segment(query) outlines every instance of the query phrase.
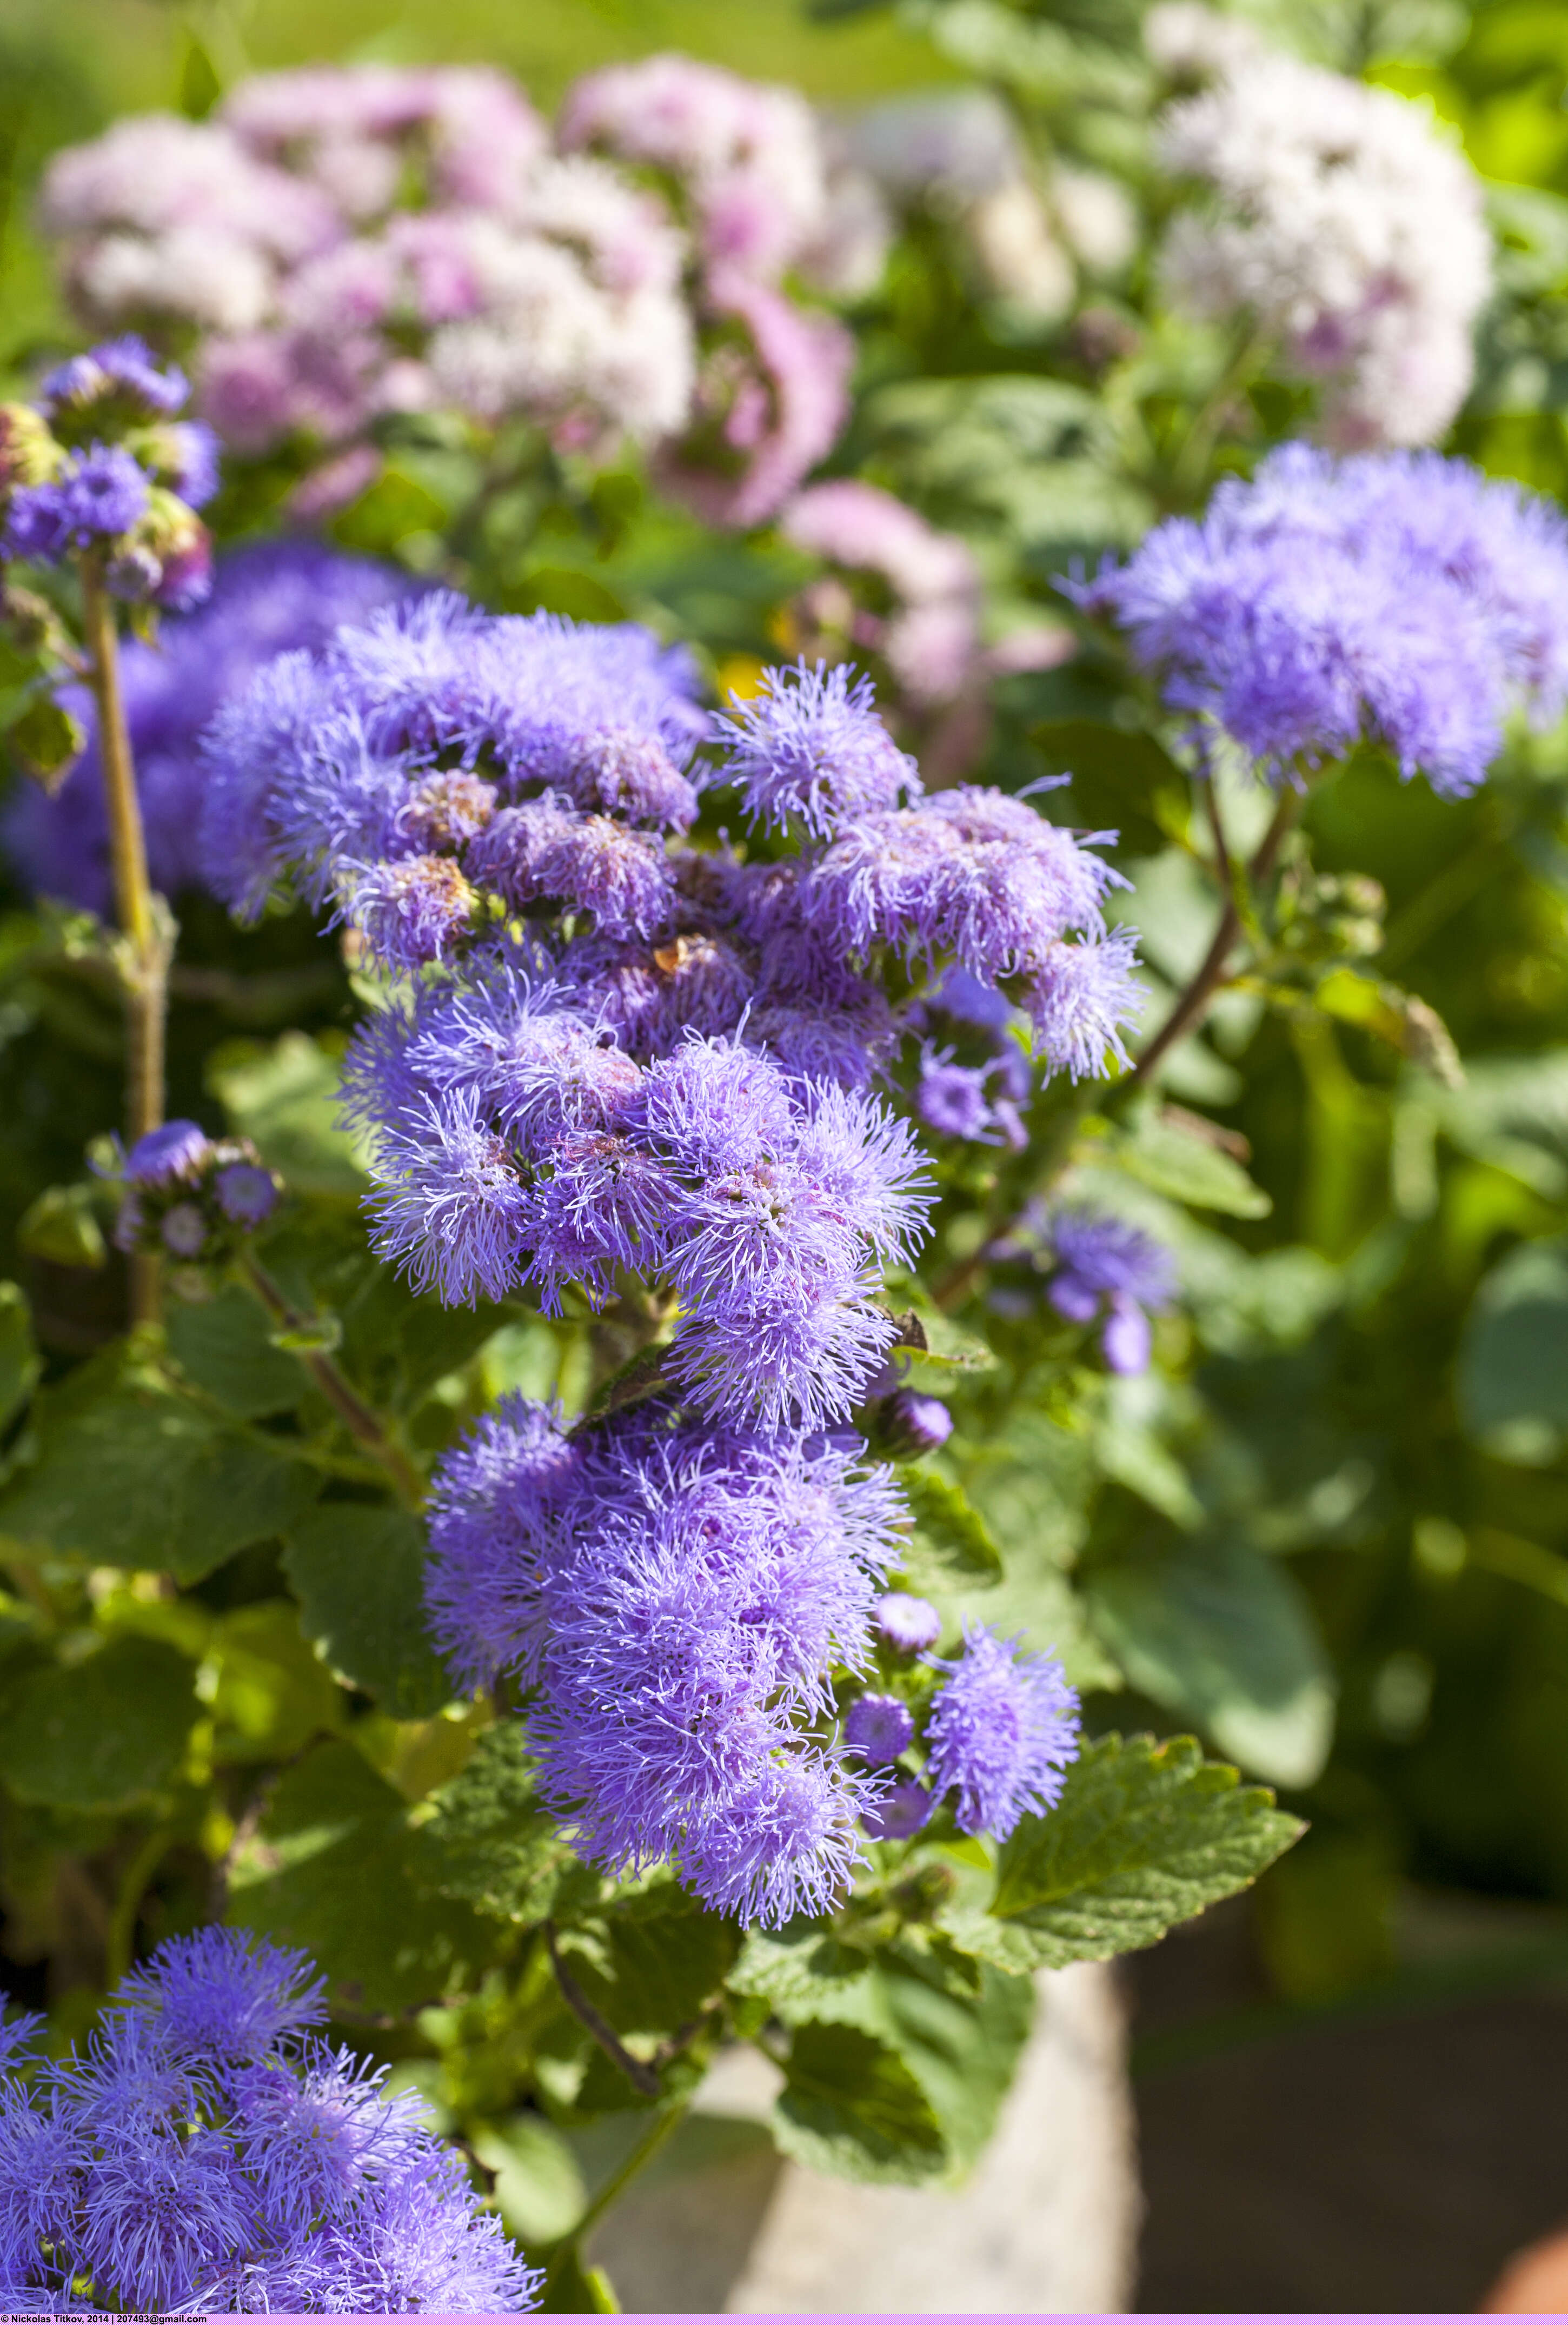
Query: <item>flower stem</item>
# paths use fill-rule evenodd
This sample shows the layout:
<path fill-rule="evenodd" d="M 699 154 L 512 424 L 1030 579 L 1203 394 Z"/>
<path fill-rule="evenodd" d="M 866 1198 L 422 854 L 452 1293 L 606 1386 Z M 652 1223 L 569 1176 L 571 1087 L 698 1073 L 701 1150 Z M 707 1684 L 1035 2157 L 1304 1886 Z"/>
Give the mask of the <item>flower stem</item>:
<path fill-rule="evenodd" d="M 1138 1059 L 1119 1088 L 1127 1093 L 1144 1085 L 1170 1049 L 1202 1020 L 1213 996 L 1223 982 L 1229 958 L 1243 924 L 1239 895 L 1241 892 L 1226 840 L 1218 801 L 1210 781 L 1209 811 L 1215 838 L 1218 872 L 1226 897 L 1214 937 L 1201 964 L 1177 999 L 1169 1015 Z M 1269 876 L 1284 839 L 1300 811 L 1301 796 L 1292 789 L 1283 793 L 1265 837 L 1247 867 L 1247 887 L 1255 888 Z"/>
<path fill-rule="evenodd" d="M 113 603 L 106 588 L 101 551 L 85 555 L 81 566 L 88 665 L 86 675 L 97 708 L 117 917 L 123 938 L 118 964 L 127 1028 L 127 1131 L 132 1143 L 160 1125 L 163 1113 L 167 987 L 174 931 L 165 907 L 151 888 L 141 813 L 120 679 L 117 633 Z M 130 1260 L 132 1322 L 157 1321 L 160 1308 L 159 1264 L 156 1255 L 138 1254 Z"/>
<path fill-rule="evenodd" d="M 105 1988 L 112 1993 L 131 1966 L 136 1924 L 151 1876 L 175 1838 L 168 1828 L 158 1828 L 147 1835 L 133 1856 L 120 1881 L 108 1927 L 105 1961 Z"/>
<path fill-rule="evenodd" d="M 614 2173 L 597 2192 L 571 2232 L 568 2249 L 580 2249 L 582 2239 L 617 2200 L 634 2178 L 642 2171 L 682 2124 L 689 2110 L 689 2102 L 682 2100 L 659 2109 L 649 2129 Z"/>
<path fill-rule="evenodd" d="M 637 2091 L 645 2097 L 658 2098 L 661 2088 L 658 2075 L 654 2069 L 628 2052 L 615 2032 L 581 1991 L 562 1961 L 552 1923 L 547 1921 L 543 1924 L 546 1946 L 558 1987 L 568 2007 Z"/>
<path fill-rule="evenodd" d="M 362 1400 L 325 1350 L 298 1347 L 292 1350 L 358 1443 L 389 1475 L 406 1505 L 418 1511 L 423 1501 L 424 1483 L 413 1460 L 372 1407 Z M 246 1254 L 241 1264 L 246 1279 L 275 1321 L 287 1331 L 303 1332 L 310 1320 L 292 1306 L 276 1282 L 253 1255 Z"/>

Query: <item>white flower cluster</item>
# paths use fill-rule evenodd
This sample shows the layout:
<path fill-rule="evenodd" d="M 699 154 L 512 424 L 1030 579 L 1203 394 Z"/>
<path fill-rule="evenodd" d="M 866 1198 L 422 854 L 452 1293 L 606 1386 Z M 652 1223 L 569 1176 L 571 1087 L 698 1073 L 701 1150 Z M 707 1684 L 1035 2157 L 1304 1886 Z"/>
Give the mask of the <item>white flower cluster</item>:
<path fill-rule="evenodd" d="M 1072 310 L 1080 273 L 1113 276 L 1127 264 L 1137 241 L 1136 218 L 1124 190 L 1108 174 L 1056 164 L 1043 171 L 1028 165 L 1005 107 L 988 92 L 972 91 L 896 99 L 872 107 L 847 125 L 841 134 L 846 153 L 895 202 L 907 208 L 921 203 L 957 221 L 984 289 L 1007 305 L 1025 326 L 1053 323 Z"/>
<path fill-rule="evenodd" d="M 1427 443 L 1442 436 L 1462 402 L 1473 375 L 1472 324 L 1490 288 L 1491 253 L 1477 178 L 1424 108 L 1399 97 L 1240 41 L 1198 42 L 1192 21 L 1205 12 L 1185 7 L 1155 12 L 1154 43 L 1166 63 L 1220 68 L 1214 85 L 1170 107 L 1158 134 L 1164 167 L 1212 189 L 1212 204 L 1177 214 L 1164 252 L 1164 279 L 1174 302 L 1211 318 L 1247 312 L 1280 337 L 1292 365 L 1325 383 L 1322 425 L 1339 449 Z"/>

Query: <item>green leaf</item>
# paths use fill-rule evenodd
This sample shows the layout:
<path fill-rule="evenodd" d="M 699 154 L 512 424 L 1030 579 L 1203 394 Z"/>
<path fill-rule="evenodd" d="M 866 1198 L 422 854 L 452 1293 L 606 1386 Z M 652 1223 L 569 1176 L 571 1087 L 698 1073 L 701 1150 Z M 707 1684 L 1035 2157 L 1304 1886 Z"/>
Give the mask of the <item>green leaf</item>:
<path fill-rule="evenodd" d="M 41 1368 L 32 1328 L 31 1314 L 26 1296 L 17 1284 L 0 1280 L 0 1431 L 5 1431 L 33 1393 Z"/>
<path fill-rule="evenodd" d="M 1554 1239 L 1518 1245 L 1487 1275 L 1478 1292 L 1464 1329 L 1457 1367 L 1458 1406 L 1465 1433 L 1499 1458 L 1534 1467 L 1555 1459 L 1568 1429 L 1568 1241 Z"/>
<path fill-rule="evenodd" d="M 892 2044 L 917 2078 L 937 2117 L 947 2148 L 950 2172 L 961 2176 L 976 2163 L 992 2134 L 1034 2022 L 1035 1992 L 1032 1979 L 984 1964 L 976 1966 L 902 1947 L 882 1957 L 874 1974 Z"/>
<path fill-rule="evenodd" d="M 424 1829 L 440 1851 L 432 1877 L 443 1894 L 462 1898 L 498 1919 L 533 1923 L 553 1912 L 565 1876 L 580 1868 L 555 1819 L 538 1803 L 533 1789 L 536 1768 L 522 1719 L 507 1717 L 483 1732 L 461 1773 L 430 1796 L 431 1820 Z"/>
<path fill-rule="evenodd" d="M 1114 1153 L 1121 1168 L 1142 1183 L 1175 1200 L 1240 1218 L 1259 1218 L 1272 1211 L 1272 1200 L 1229 1153 L 1151 1113 L 1141 1116 L 1129 1136 L 1118 1143 Z"/>
<path fill-rule="evenodd" d="M 198 1580 L 249 1544 L 284 1532 L 320 1489 L 315 1475 L 263 1440 L 230 1427 L 181 1391 L 159 1369 L 113 1348 L 81 1366 L 58 1387 L 42 1390 L 33 1403 L 34 1459 L 16 1469 L 0 1498 L 0 1536 L 28 1558 L 52 1555 L 102 1565 L 170 1571 L 181 1584 Z"/>
<path fill-rule="evenodd" d="M 95 1190 L 86 1182 L 44 1189 L 29 1206 L 16 1227 L 18 1246 L 28 1255 L 64 1267 L 95 1270 L 104 1267 L 108 1254 L 95 1207 Z"/>
<path fill-rule="evenodd" d="M 749 1968 L 753 1991 L 767 1991 L 775 2015 L 793 2028 L 810 2023 L 857 2027 L 893 2050 L 917 2080 L 938 2120 L 946 2149 L 946 2170 L 960 2175 L 975 2162 L 988 2138 L 1033 2022 L 1034 1991 L 1030 1979 L 964 1958 L 943 1941 L 923 1950 L 904 1942 L 868 1956 L 819 1936 L 816 1952 L 849 1974 L 834 1977 L 811 1971 L 805 1943 L 791 1949 L 766 1939 L 753 1951 L 755 1932 L 730 1981 L 731 1991 Z"/>
<path fill-rule="evenodd" d="M 453 1697 L 453 1683 L 430 1642 L 424 1621 L 422 1595 L 424 1533 L 421 1524 L 404 1510 L 331 1502 L 307 1512 L 289 1529 L 283 1567 L 301 1601 L 301 1626 L 328 1666 L 340 1677 L 376 1697 L 383 1709 L 398 1719 L 431 1717 Z"/>
<path fill-rule="evenodd" d="M 574 2243 L 552 2257 L 539 2304 L 542 2313 L 570 2313 L 574 2314 L 622 2313 L 608 2276 L 602 2269 L 586 2265 Z"/>
<path fill-rule="evenodd" d="M 1077 1959 L 1103 1959 L 1155 1943 L 1171 1927 L 1250 1884 L 1305 1828 L 1275 1807 L 1272 1793 L 1260 1787 L 1241 1788 L 1236 1769 L 1204 1760 L 1196 1739 L 1110 1736 L 1089 1743 L 1069 1773 L 1059 1804 L 1044 1817 L 1027 1817 L 1002 1849 L 996 1892 L 988 1914 L 954 1911 L 946 1923 L 956 1944 L 1007 1968 L 1059 1968 Z"/>
<path fill-rule="evenodd" d="M 0 1686 L 0 1775 L 18 1800 L 78 1812 L 126 1808 L 165 1784 L 178 1767 L 199 1709 L 194 1693 L 194 1666 L 189 1658 L 158 1639 L 122 1635 L 69 1671 L 54 1663 L 28 1670 L 10 1690 Z"/>
<path fill-rule="evenodd" d="M 1003 1570 L 1000 1553 L 984 1520 L 961 1488 L 938 1472 L 916 1464 L 895 1464 L 895 1473 L 914 1514 L 914 1532 L 903 1556 L 903 1571 L 917 1589 L 970 1589 L 999 1579 Z"/>
<path fill-rule="evenodd" d="M 938 2175 L 948 2164 L 947 2146 L 934 2110 L 913 2071 L 888 2045 L 855 2026 L 800 2025 L 793 2040 L 784 2086 L 772 2110 L 773 2134 L 781 2151 L 812 2170 L 854 2181 L 914 2182 Z"/>
<path fill-rule="evenodd" d="M 790 2024 L 815 2015 L 832 2017 L 834 2005 L 846 1989 L 865 1978 L 868 1957 L 863 1950 L 844 1945 L 821 1923 L 802 1917 L 772 1932 L 756 1927 L 748 1930 L 728 1981 L 730 1991 L 768 2000 Z"/>
<path fill-rule="evenodd" d="M 578 2160 L 563 2137 L 538 2114 L 520 2111 L 503 2125 L 487 2126 L 473 2133 L 471 2145 L 481 2164 L 495 2175 L 493 2196 L 507 2229 L 530 2255 L 570 2235 L 586 2208 L 587 2193 Z"/>
<path fill-rule="evenodd" d="M 170 1351 L 190 1380 L 242 1418 L 255 1419 L 291 1410 L 301 1402 L 311 1384 L 302 1366 L 273 1344 L 270 1320 L 258 1301 L 238 1284 L 222 1288 L 211 1301 L 173 1308 L 167 1329 Z"/>
<path fill-rule="evenodd" d="M 689 2028 L 720 1989 L 739 1950 L 740 1935 L 734 1923 L 703 1907 L 673 1878 L 662 1877 L 612 1902 L 606 1910 L 575 1918 L 558 1936 L 562 1962 L 589 2001 L 622 2037 L 673 2037 Z"/>
<path fill-rule="evenodd" d="M 220 1619 L 209 1646 L 203 1689 L 215 1726 L 214 1759 L 219 1765 L 292 1759 L 319 1733 L 339 1726 L 341 1700 L 337 1687 L 302 1635 L 297 1610 L 292 1602 L 283 1598 L 255 1602 L 234 1610 Z"/>
<path fill-rule="evenodd" d="M 36 695 L 21 716 L 10 724 L 6 739 L 25 769 L 52 792 L 79 759 L 86 744 L 86 733 L 80 722 L 49 693 Z"/>
<path fill-rule="evenodd" d="M 408 1805 L 348 1743 L 330 1741 L 317 1746 L 281 1778 L 255 1834 L 240 1847 L 229 1880 L 229 1921 L 308 1950 L 329 1978 L 336 2006 L 357 2013 L 401 2012 L 472 1984 L 490 1956 L 495 1931 L 461 1902 L 441 1895 L 434 1885 L 434 1851 L 422 1831 L 411 1825 Z"/>
<path fill-rule="evenodd" d="M 358 1197 L 367 1185 L 358 1150 L 339 1122 L 340 1060 L 301 1032 L 290 1032 L 270 1047 L 250 1042 L 230 1045 L 217 1054 L 209 1068 L 209 1086 L 226 1109 L 236 1131 L 254 1141 L 265 1164 L 281 1173 L 293 1193 Z"/>
<path fill-rule="evenodd" d="M 1281 1563 L 1238 1542 L 1188 1542 L 1145 1558 L 1091 1567 L 1081 1580 L 1093 1624 L 1132 1686 L 1180 1717 L 1197 1722 L 1222 1750 L 1266 1780 L 1299 1788 L 1316 1781 L 1327 1759 L 1333 1734 L 1335 1698 L 1332 1677 L 1305 1594 Z"/>

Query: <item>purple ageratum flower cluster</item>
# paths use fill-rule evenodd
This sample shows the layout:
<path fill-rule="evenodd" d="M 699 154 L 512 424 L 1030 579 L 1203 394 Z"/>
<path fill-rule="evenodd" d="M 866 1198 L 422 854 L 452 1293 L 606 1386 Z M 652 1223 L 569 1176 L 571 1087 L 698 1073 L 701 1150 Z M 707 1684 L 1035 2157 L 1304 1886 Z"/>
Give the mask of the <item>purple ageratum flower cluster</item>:
<path fill-rule="evenodd" d="M 1113 875 L 1099 857 L 1022 802 L 976 790 L 918 800 L 916 774 L 845 672 L 780 672 L 719 730 L 719 766 L 691 759 L 706 727 L 687 659 L 634 627 L 584 629 L 549 616 L 495 619 L 440 593 L 339 634 L 319 656 L 283 655 L 219 715 L 209 736 L 204 841 L 211 882 L 246 912 L 284 882 L 335 910 L 372 959 L 407 982 L 356 1042 L 348 1078 L 351 1107 L 376 1151 L 377 1247 L 450 1301 L 530 1286 L 552 1312 L 569 1283 L 602 1303 L 624 1271 L 661 1281 L 680 1303 L 672 1376 L 712 1409 L 810 1427 L 847 1414 L 874 1376 L 894 1329 L 873 1298 L 877 1264 L 907 1262 L 923 1229 L 922 1162 L 905 1123 L 867 1091 L 901 1032 L 881 980 L 886 956 L 1017 978 L 1039 1024 L 1054 1009 L 1071 1029 L 1043 1046 L 1076 1073 L 1117 1053 L 1129 980 L 1124 939 L 1104 935 L 1099 903 Z M 701 784 L 735 781 L 754 820 L 807 834 L 797 854 L 753 862 L 688 841 Z"/>
<path fill-rule="evenodd" d="M 165 1123 L 136 1141 L 124 1159 L 125 1194 L 116 1228 L 116 1241 L 122 1249 L 149 1251 L 189 1262 L 215 1262 L 267 1221 L 278 1203 L 279 1183 L 247 1140 L 213 1140 L 193 1121 L 181 1119 Z"/>
<path fill-rule="evenodd" d="M 463 1679 L 478 1686 L 507 1671 L 530 1690 L 529 1732 L 541 1755 L 541 1786 L 591 1861 L 618 1872 L 673 1857 L 682 1877 L 712 1909 L 774 1927 L 799 1912 L 823 1913 L 847 1885 L 859 1854 L 858 1823 L 879 1794 L 880 1782 L 848 1762 L 832 1739 L 831 1669 L 864 1667 L 878 1579 L 896 1561 L 906 1513 L 888 1471 L 861 1465 L 857 1441 L 691 1424 L 660 1404 L 637 1407 L 567 1437 L 547 1410 L 512 1397 L 441 1463 L 433 1492 L 428 1595 L 433 1635 Z"/>
<path fill-rule="evenodd" d="M 0 463 L 0 558 L 51 566 L 87 551 L 103 553 L 109 588 L 116 594 L 181 612 L 202 600 L 210 584 L 210 542 L 193 511 L 210 498 L 218 483 L 215 440 L 203 423 L 171 421 L 189 394 L 189 384 L 176 367 L 162 368 L 138 338 L 114 339 L 58 368 L 46 378 L 37 407 L 8 407 L 5 437 L 24 455 Z"/>
<path fill-rule="evenodd" d="M 1202 520 L 1170 519 L 1155 528 L 1133 559 L 1072 593 L 1127 631 L 1136 660 L 1159 675 L 1168 705 L 1228 734 L 1271 781 L 1294 781 L 1366 738 L 1388 750 L 1406 779 L 1420 772 L 1446 797 L 1472 792 L 1501 748 L 1505 721 L 1516 710 L 1549 723 L 1568 701 L 1568 523 L 1541 498 L 1433 453 L 1366 454 L 1341 460 L 1297 443 L 1271 454 L 1251 482 L 1225 479 Z"/>
<path fill-rule="evenodd" d="M 668 1368 L 702 1406 L 811 1428 L 848 1413 L 877 1371 L 896 1328 L 872 1299 L 874 1261 L 909 1260 L 923 1229 L 926 1181 L 907 1127 L 877 1098 L 789 1075 L 769 1057 L 732 1040 L 692 1036 L 644 1069 L 560 993 L 499 962 L 487 984 L 419 996 L 406 1014 L 373 1025 L 349 1061 L 350 1103 L 376 1142 L 376 1246 L 450 1301 L 531 1287 L 550 1313 L 571 1282 L 598 1303 L 611 1296 L 619 1270 L 669 1284 L 681 1304 Z"/>
<path fill-rule="evenodd" d="M 286 649 L 319 650 L 340 625 L 360 623 L 378 607 L 421 593 L 424 586 L 395 571 L 299 538 L 259 544 L 218 559 L 210 599 L 196 612 L 164 623 L 154 644 L 130 638 L 121 648 L 122 683 L 153 885 L 169 896 L 203 884 L 199 833 L 208 778 L 198 746 L 201 733 L 223 700 L 240 692 L 261 665 Z M 60 696 L 88 729 L 88 746 L 81 758 L 51 797 L 32 783 L 17 789 L 0 817 L 0 841 L 31 889 L 103 913 L 112 896 L 108 826 L 93 709 L 87 690 L 72 688 Z"/>
<path fill-rule="evenodd" d="M 555 616 L 489 617 L 449 592 L 437 592 L 339 633 L 318 654 L 283 655 L 222 710 L 209 734 L 202 844 L 209 885 L 241 913 L 254 917 L 285 875 L 318 901 L 329 897 L 350 918 L 357 885 L 376 864 L 461 859 L 466 848 L 480 845 L 487 883 L 528 885 L 540 877 L 540 857 L 584 910 L 604 891 L 602 805 L 608 795 L 620 815 L 675 827 L 695 815 L 696 793 L 680 773 L 706 727 L 690 658 L 634 626 L 580 626 Z M 412 966 L 432 957 L 419 939 L 431 923 L 409 911 L 416 944 L 391 960 Z M 526 801 L 526 814 L 489 833 L 491 816 Z M 428 872 L 436 894 L 450 894 L 450 874 Z M 459 780 L 482 770 L 483 784 Z"/>
<path fill-rule="evenodd" d="M 981 1626 L 965 1625 L 963 1653 L 954 1661 L 931 1656 L 932 1666 L 948 1674 L 926 1717 L 927 1778 L 934 1800 L 956 1792 L 955 1821 L 965 1833 L 989 1832 L 1005 1840 L 1027 1811 L 1044 1815 L 1060 1797 L 1065 1769 L 1079 1754 L 1078 1699 L 1054 1656 L 1028 1653 Z"/>
<path fill-rule="evenodd" d="M 747 524 L 773 513 L 841 427 L 850 347 L 844 333 L 779 287 L 820 247 L 822 280 L 837 277 L 850 212 L 863 245 L 867 190 L 833 201 L 812 117 L 798 97 L 668 59 L 675 78 L 702 84 L 700 154 L 639 103 L 641 135 L 598 75 L 569 97 L 557 142 L 516 86 L 498 72 L 464 69 L 315 68 L 247 80 L 201 125 L 147 116 L 56 157 L 45 179 L 43 222 L 61 245 L 68 292 L 89 321 L 197 332 L 201 407 L 232 449 L 263 454 L 292 440 L 318 453 L 295 505 L 313 515 L 354 496 L 377 472 L 373 425 L 388 414 L 454 408 L 486 426 L 521 415 L 549 431 L 559 451 L 600 459 L 624 438 L 669 454 L 672 471 L 719 522 Z"/>
<path fill-rule="evenodd" d="M 1062 1316 L 1084 1325 L 1103 1315 L 1099 1337 L 1107 1363 L 1118 1374 L 1132 1375 L 1146 1371 L 1150 1358 L 1149 1311 L 1158 1312 L 1170 1306 L 1176 1291 L 1175 1265 L 1169 1251 L 1156 1240 L 1124 1220 L 1063 1207 L 1041 1217 L 1039 1223 L 1057 1263 L 1046 1293 Z"/>
<path fill-rule="evenodd" d="M 539 2273 L 526 2270 L 493 2215 L 481 2214 L 458 2158 L 419 2126 L 417 2098 L 381 2096 L 383 2075 L 314 2033 L 327 2012 L 305 1958 L 216 1927 L 162 1945 L 146 1966 L 125 1978 L 87 2049 L 63 2061 L 30 2061 L 27 2028 L 0 2033 L 0 2299 L 16 2310 L 302 2311 L 517 2313 L 535 2306 Z"/>

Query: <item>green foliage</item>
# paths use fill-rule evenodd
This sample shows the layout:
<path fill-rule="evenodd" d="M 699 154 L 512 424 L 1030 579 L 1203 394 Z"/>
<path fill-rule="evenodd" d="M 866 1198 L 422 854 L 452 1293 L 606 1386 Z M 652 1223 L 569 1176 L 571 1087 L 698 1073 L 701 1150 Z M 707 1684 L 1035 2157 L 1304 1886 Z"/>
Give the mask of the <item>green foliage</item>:
<path fill-rule="evenodd" d="M 890 2045 L 855 2027 L 809 2023 L 797 2030 L 791 2046 L 784 2087 L 775 2107 L 772 2126 L 781 2150 L 812 2170 L 861 2181 L 916 2181 L 939 2175 L 948 2160 L 941 2126 L 915 2074 Z"/>
<path fill-rule="evenodd" d="M 1001 1578 L 1002 1557 L 984 1519 L 960 1487 L 936 1470 L 905 1462 L 897 1466 L 898 1479 L 913 1514 L 914 1532 L 904 1558 L 904 1571 L 912 1588 L 918 1591 L 942 1590 L 987 1584 Z"/>
<path fill-rule="evenodd" d="M 413 1719 L 438 1711 L 452 1694 L 451 1683 L 427 1635 L 422 1611 L 423 1529 L 413 1516 L 397 1510 L 333 1502 L 308 1510 L 289 1529 L 283 1565 L 299 1599 L 301 1626 L 328 1666 L 340 1678 L 375 1696 L 385 1710 L 397 1719 Z"/>
<path fill-rule="evenodd" d="M 308 1950 L 328 1976 L 337 2009 L 353 2016 L 403 2011 L 470 1984 L 494 1943 L 485 1923 L 469 1904 L 438 1889 L 438 1846 L 412 1820 L 408 1802 L 374 1771 L 350 1743 L 321 1742 L 281 1776 L 230 1868 L 229 1920 Z"/>
<path fill-rule="evenodd" d="M 1301 1821 L 1276 1810 L 1270 1792 L 1240 1786 L 1235 1769 L 1205 1761 L 1193 1739 L 1122 1738 L 1113 1735 L 1090 1743 L 1069 1773 L 1061 1801 L 1049 1816 L 1025 1818 L 1001 1851 L 994 1893 L 985 1912 L 954 1911 L 947 1924 L 957 1944 L 1015 1972 L 1109 1957 L 1153 1943 L 1175 1923 L 1248 1885 L 1301 1833 Z"/>
<path fill-rule="evenodd" d="M 0 1778 L 19 1801 L 49 1808 L 86 1812 L 120 1809 L 157 1792 L 173 1779 L 199 1709 L 193 1692 L 194 1668 L 188 1657 L 161 1640 L 129 1635 L 109 1640 L 80 1663 L 24 1666 L 0 1684 Z"/>
<path fill-rule="evenodd" d="M 195 1582 L 247 1546 L 283 1532 L 312 1500 L 319 1483 L 304 1465 L 289 1458 L 283 1446 L 244 1432 L 178 1385 L 157 1362 L 117 1348 L 92 1360 L 34 1401 L 32 1443 L 0 1496 L 0 1538 L 26 1558 L 51 1557 L 171 1573 L 180 1582 Z"/>

